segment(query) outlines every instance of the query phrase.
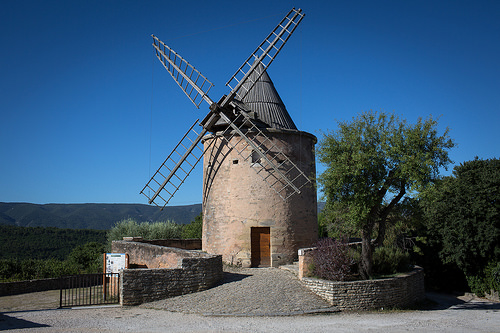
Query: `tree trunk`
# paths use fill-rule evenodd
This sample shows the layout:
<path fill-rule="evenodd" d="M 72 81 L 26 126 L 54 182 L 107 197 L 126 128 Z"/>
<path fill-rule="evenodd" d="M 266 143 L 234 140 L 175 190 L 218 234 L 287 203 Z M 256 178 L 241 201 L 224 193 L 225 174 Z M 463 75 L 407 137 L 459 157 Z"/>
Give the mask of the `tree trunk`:
<path fill-rule="evenodd" d="M 360 272 L 362 279 L 370 279 L 372 275 L 372 262 L 373 246 L 371 240 L 372 231 L 372 227 L 368 227 L 363 228 L 362 235 L 362 250 L 361 255 Z"/>
<path fill-rule="evenodd" d="M 382 219 L 380 219 L 378 223 L 378 233 L 377 237 L 375 241 L 376 246 L 383 246 L 384 238 L 385 240 L 386 228 L 386 219 L 384 218 Z"/>

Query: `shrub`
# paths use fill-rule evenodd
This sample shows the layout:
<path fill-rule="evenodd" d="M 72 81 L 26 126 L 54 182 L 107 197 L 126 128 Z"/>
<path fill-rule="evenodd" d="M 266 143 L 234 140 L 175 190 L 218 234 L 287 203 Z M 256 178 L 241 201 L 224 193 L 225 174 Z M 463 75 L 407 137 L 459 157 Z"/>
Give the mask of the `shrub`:
<path fill-rule="evenodd" d="M 400 272 L 405 272 L 409 270 L 410 264 L 410 256 L 408 252 L 404 251 L 399 248 L 395 246 L 383 246 L 375 248 L 373 255 L 373 269 L 375 274 L 384 275 L 394 274 Z"/>
<path fill-rule="evenodd" d="M 493 290 L 499 292 L 500 292 L 500 262 L 491 262 L 485 269 L 483 274 L 475 275 L 466 275 L 467 282 L 471 292 L 475 294 L 480 297 L 484 296 L 486 292 L 489 293 Z"/>
<path fill-rule="evenodd" d="M 345 281 L 351 273 L 351 266 L 355 264 L 354 259 L 349 254 L 349 246 L 345 241 L 337 240 L 333 240 L 330 238 L 322 238 L 316 244 L 316 248 L 313 253 L 314 270 L 313 274 L 321 278 L 336 281 Z"/>
<path fill-rule="evenodd" d="M 195 238 L 202 238 L 202 232 L 203 222 L 202 213 L 199 214 L 199 215 L 195 217 L 195 219 L 188 224 L 185 225 L 182 230 L 182 238 L 186 239 Z"/>
<path fill-rule="evenodd" d="M 71 264 L 66 261 L 62 261 L 57 259 L 27 259 L 23 260 L 7 259 L 0 259 L 0 281 L 4 282 L 28 280 L 61 277 L 59 276 L 78 274 L 78 270 L 76 266 Z"/>
<path fill-rule="evenodd" d="M 182 226 L 170 221 L 162 222 L 153 222 L 155 223 L 146 222 L 138 223 L 132 219 L 125 219 L 115 224 L 115 226 L 108 231 L 108 240 L 110 243 L 114 240 L 121 240 L 125 237 L 141 237 L 145 239 L 165 239 L 180 238 L 182 230 Z"/>
<path fill-rule="evenodd" d="M 488 290 L 486 291 L 490 292 L 490 290 L 495 290 L 495 291 L 500 293 L 500 262 L 495 262 L 497 263 L 490 263 L 485 270 L 486 281 Z"/>
<path fill-rule="evenodd" d="M 96 242 L 90 242 L 83 245 L 78 246 L 72 250 L 67 259 L 67 263 L 71 266 L 74 266 L 79 273 L 98 273 L 103 272 L 103 261 L 104 245 Z"/>

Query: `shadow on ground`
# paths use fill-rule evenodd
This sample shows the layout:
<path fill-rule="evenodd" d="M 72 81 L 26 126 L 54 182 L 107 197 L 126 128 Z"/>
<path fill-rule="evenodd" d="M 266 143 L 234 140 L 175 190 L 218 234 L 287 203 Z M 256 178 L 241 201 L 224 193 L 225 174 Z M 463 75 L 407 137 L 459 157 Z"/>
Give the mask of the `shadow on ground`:
<path fill-rule="evenodd" d="M 252 275 L 247 274 L 242 274 L 230 272 L 224 272 L 223 279 L 219 284 L 219 285 L 228 283 L 240 281 Z"/>
<path fill-rule="evenodd" d="M 0 331 L 16 329 L 35 328 L 46 327 L 50 327 L 49 325 L 41 324 L 40 324 L 33 322 L 8 316 L 3 314 L 0 314 Z"/>
<path fill-rule="evenodd" d="M 479 298 L 474 296 L 468 295 L 457 296 L 457 295 L 435 293 L 433 292 L 426 293 L 427 298 L 432 303 L 421 310 L 444 310 L 448 309 L 453 310 L 487 310 L 500 311 L 500 303 L 487 300 L 488 299 Z"/>

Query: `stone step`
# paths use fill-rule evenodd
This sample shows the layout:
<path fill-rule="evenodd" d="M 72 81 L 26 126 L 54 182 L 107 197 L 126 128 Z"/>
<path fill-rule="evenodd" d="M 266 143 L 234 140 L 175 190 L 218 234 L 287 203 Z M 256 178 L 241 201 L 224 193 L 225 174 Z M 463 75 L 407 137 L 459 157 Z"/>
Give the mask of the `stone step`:
<path fill-rule="evenodd" d="M 286 270 L 291 272 L 296 276 L 298 276 L 299 270 L 299 266 L 298 262 L 294 262 L 293 264 L 286 265 L 282 265 L 278 267 L 281 269 Z"/>

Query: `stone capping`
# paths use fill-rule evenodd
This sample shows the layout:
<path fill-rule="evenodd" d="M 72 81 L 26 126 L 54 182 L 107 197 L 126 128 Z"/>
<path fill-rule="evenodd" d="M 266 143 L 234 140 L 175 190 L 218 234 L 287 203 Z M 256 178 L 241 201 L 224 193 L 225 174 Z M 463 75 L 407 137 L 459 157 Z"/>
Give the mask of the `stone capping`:
<path fill-rule="evenodd" d="M 136 305 L 208 289 L 216 285 L 223 277 L 222 256 L 209 254 L 199 251 L 193 251 L 155 245 L 140 242 L 126 241 L 114 241 L 111 247 L 113 252 L 129 254 L 129 265 L 147 268 L 125 269 L 120 271 L 120 305 Z"/>
<path fill-rule="evenodd" d="M 424 269 L 415 265 L 411 272 L 401 274 L 391 278 L 369 280 L 349 281 L 332 281 L 308 277 L 309 265 L 312 261 L 312 252 L 315 248 L 299 249 L 299 278 L 305 286 L 318 295 L 340 310 L 364 310 L 377 309 L 387 307 L 405 307 L 425 299 L 424 278 Z"/>
<path fill-rule="evenodd" d="M 125 253 L 129 255 L 129 265 L 132 269 L 133 267 L 148 268 L 181 268 L 183 258 L 207 258 L 212 256 L 201 251 L 191 250 L 187 250 L 178 248 L 152 244 L 145 242 L 123 241 L 112 241 L 111 252 L 116 253 Z"/>

